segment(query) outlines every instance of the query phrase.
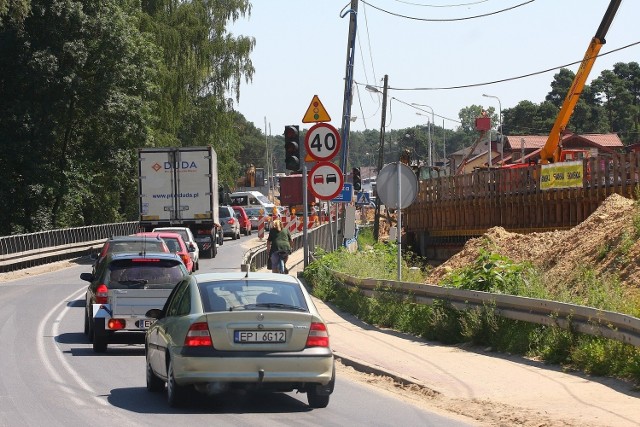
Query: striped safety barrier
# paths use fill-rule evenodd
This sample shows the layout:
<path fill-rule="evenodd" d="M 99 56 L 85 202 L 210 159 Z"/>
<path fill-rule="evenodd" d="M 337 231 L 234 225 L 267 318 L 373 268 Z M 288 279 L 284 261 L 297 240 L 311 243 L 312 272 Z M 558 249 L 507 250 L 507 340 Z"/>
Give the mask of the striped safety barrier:
<path fill-rule="evenodd" d="M 297 229 L 297 219 L 296 215 L 292 215 L 288 224 L 289 230 L 290 233 L 294 233 Z"/>
<path fill-rule="evenodd" d="M 262 214 L 259 218 L 258 225 L 258 237 L 261 241 L 264 237 L 265 231 L 265 221 L 266 217 L 263 215 Z"/>

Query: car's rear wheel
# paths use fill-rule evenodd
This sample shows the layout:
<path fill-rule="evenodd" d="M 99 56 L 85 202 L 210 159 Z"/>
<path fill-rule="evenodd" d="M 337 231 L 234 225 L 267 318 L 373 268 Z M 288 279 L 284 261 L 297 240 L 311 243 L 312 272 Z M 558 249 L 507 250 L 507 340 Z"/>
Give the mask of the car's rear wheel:
<path fill-rule="evenodd" d="M 327 407 L 330 399 L 330 395 L 325 395 L 319 394 L 316 387 L 312 387 L 307 393 L 308 405 L 313 408 L 323 408 Z"/>
<path fill-rule="evenodd" d="M 88 313 L 88 312 L 85 308 L 84 325 L 84 334 L 88 336 L 90 336 L 90 328 L 89 324 L 90 324 Z"/>
<path fill-rule="evenodd" d="M 165 385 L 164 381 L 157 376 L 156 375 L 151 367 L 149 362 L 147 360 L 146 379 L 146 386 L 148 391 L 153 392 L 159 392 L 164 390 L 164 385 Z"/>
<path fill-rule="evenodd" d="M 187 391 L 186 387 L 178 385 L 175 380 L 173 362 L 169 360 L 169 364 L 167 374 L 167 396 L 168 402 L 171 407 L 179 407 L 184 405 L 187 399 Z"/>

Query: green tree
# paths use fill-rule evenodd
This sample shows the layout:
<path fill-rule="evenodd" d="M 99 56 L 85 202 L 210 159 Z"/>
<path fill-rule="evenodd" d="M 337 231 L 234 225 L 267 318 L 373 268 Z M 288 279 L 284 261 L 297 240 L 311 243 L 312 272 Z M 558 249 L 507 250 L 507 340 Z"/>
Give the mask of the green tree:
<path fill-rule="evenodd" d="M 628 143 L 636 142 L 640 134 L 640 67 L 637 62 L 626 63 L 616 63 L 613 70 L 604 70 L 592 83 L 596 97 L 603 106 L 608 122 L 608 131 L 619 133 L 624 141 Z"/>
<path fill-rule="evenodd" d="M 14 25 L 21 25 L 29 14 L 31 0 L 0 0 L 0 30 L 5 24 L 5 22 Z"/>
<path fill-rule="evenodd" d="M 34 13 L 25 20 L 23 26 L 6 25 L 1 32 L 0 71 L 0 138 L 4 143 L 6 155 L 1 158 L 0 176 L 5 184 L 0 191 L 3 199 L 13 203 L 0 207 L 0 233 L 5 234 L 122 220 L 122 207 L 132 205 L 122 194 L 130 193 L 132 186 L 133 147 L 145 145 L 151 110 L 147 100 L 152 92 L 156 50 L 139 32 L 128 1 L 85 4 L 79 1 L 63 0 L 32 0 Z"/>
<path fill-rule="evenodd" d="M 184 123 L 203 113 L 193 113 L 193 109 L 209 108 L 208 129 L 204 124 L 198 127 L 201 136 L 209 142 L 214 134 L 228 134 L 229 130 L 215 127 L 232 123 L 214 116 L 227 114 L 233 106 L 233 99 L 239 100 L 241 82 L 252 78 L 254 69 L 249 56 L 255 44 L 255 39 L 242 36 L 234 37 L 226 31 L 227 24 L 251 13 L 249 0 L 229 0 L 221 1 L 199 0 L 144 0 L 142 4 L 143 17 L 140 28 L 152 35 L 157 45 L 162 48 L 162 65 L 160 69 L 160 93 L 158 104 L 159 121 L 155 130 L 155 145 L 164 146 L 181 145 L 178 135 L 184 138 L 193 127 L 193 123 Z M 207 101 L 198 102 L 201 98 Z"/>

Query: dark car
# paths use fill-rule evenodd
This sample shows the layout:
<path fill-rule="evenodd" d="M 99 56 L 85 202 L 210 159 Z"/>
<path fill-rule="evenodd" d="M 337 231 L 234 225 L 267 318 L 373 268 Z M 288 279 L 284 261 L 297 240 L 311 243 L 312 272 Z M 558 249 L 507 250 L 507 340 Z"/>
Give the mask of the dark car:
<path fill-rule="evenodd" d="M 251 221 L 246 212 L 244 208 L 239 206 L 232 206 L 232 207 L 239 222 L 240 228 L 240 232 L 246 236 L 251 235 L 252 226 Z"/>
<path fill-rule="evenodd" d="M 266 212 L 264 208 L 260 207 L 248 207 L 244 209 L 251 223 L 252 229 L 258 229 L 261 216 L 264 217 L 264 228 L 266 231 L 270 231 L 271 217 L 268 212 Z"/>
<path fill-rule="evenodd" d="M 102 352 L 106 350 L 107 343 L 117 331 L 102 327 L 105 332 L 96 339 L 96 326 L 94 318 L 94 304 L 103 306 L 109 304 L 109 290 L 121 290 L 119 294 L 126 298 L 128 290 L 156 290 L 149 293 L 150 298 L 146 300 L 139 299 L 141 314 L 146 312 L 145 306 L 152 302 L 159 303 L 161 307 L 173 288 L 181 281 L 185 279 L 189 274 L 181 258 L 176 254 L 155 252 L 142 254 L 122 253 L 108 254 L 98 265 L 95 273 L 82 273 L 79 278 L 89 282 L 86 293 L 84 332 L 94 344 L 94 350 Z M 141 325 L 131 326 L 128 319 L 123 319 L 124 326 L 119 329 L 128 331 L 132 329 L 143 332 L 147 329 Z M 126 315 L 132 319 L 136 307 L 128 306 L 124 308 Z M 109 314 L 114 315 L 113 311 L 121 307 L 108 307 Z"/>
<path fill-rule="evenodd" d="M 93 269 L 94 274 L 98 265 L 107 255 L 114 253 L 122 253 L 143 254 L 147 252 L 161 252 L 170 253 L 169 249 L 165 242 L 160 237 L 138 236 L 112 236 L 106 241 L 98 254 L 93 256 L 94 260 Z"/>

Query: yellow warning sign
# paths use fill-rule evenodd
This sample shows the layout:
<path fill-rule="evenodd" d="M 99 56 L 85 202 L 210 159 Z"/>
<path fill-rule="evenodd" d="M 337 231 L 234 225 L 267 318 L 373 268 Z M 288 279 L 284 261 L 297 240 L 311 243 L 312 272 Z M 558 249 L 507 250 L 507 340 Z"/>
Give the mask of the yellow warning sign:
<path fill-rule="evenodd" d="M 317 95 L 314 96 L 302 120 L 303 123 L 326 122 L 332 121 L 330 117 Z"/>

